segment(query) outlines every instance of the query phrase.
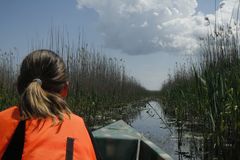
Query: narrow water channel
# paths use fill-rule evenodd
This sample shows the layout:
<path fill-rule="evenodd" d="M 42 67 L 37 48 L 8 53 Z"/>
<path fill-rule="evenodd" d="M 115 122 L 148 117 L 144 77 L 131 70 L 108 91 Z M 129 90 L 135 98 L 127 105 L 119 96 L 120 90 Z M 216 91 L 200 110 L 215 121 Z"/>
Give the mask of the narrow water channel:
<path fill-rule="evenodd" d="M 184 133 L 181 143 L 181 148 L 179 148 L 178 141 L 178 135 L 177 128 L 174 123 L 171 123 L 175 120 L 169 118 L 165 115 L 161 106 L 158 102 L 154 101 L 150 101 L 150 102 L 146 104 L 146 106 L 135 118 L 131 120 L 130 125 L 133 127 L 154 143 L 159 146 L 162 150 L 169 154 L 172 158 L 177 160 L 188 159 L 199 159 L 199 157 L 191 156 L 192 151 L 193 147 L 191 142 L 191 138 L 189 137 L 187 133 Z"/>

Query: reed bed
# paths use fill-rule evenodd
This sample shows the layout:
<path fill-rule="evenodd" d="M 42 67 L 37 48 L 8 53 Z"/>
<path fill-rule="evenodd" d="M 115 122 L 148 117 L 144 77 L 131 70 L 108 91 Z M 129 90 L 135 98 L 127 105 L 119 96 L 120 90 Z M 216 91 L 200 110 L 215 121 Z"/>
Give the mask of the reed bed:
<path fill-rule="evenodd" d="M 179 65 L 175 72 L 163 86 L 160 92 L 160 96 L 163 104 L 166 106 L 166 111 L 170 114 L 177 116 L 177 125 L 180 129 L 186 126 L 193 136 L 195 132 L 201 133 L 203 140 L 202 147 L 195 147 L 195 154 L 204 159 L 240 159 L 240 107 L 240 70 L 239 37 L 238 32 L 233 32 L 233 28 L 221 26 L 213 33 L 203 39 L 201 43 L 202 49 L 197 63 L 192 63 L 187 67 L 183 65 Z"/>
<path fill-rule="evenodd" d="M 30 51 L 35 49 L 46 48 L 50 49 L 58 53 L 65 61 L 69 75 L 70 85 L 69 95 L 67 99 L 72 111 L 84 117 L 88 125 L 92 126 L 101 124 L 113 118 L 116 110 L 121 110 L 122 112 L 128 112 L 127 110 L 123 111 L 120 109 L 128 104 L 141 99 L 148 93 L 132 76 L 127 75 L 123 60 L 115 58 L 110 58 L 104 55 L 93 48 L 89 48 L 82 35 L 80 33 L 76 43 L 69 40 L 67 33 L 60 32 L 59 30 L 51 29 L 49 36 L 44 42 L 44 40 L 33 42 Z M 19 68 L 14 59 L 14 57 L 20 57 L 13 52 L 0 52 L 0 106 L 0 110 L 17 103 L 18 99 L 14 83 L 15 83 Z M 122 114 L 119 111 L 118 114 Z"/>
<path fill-rule="evenodd" d="M 17 102 L 17 97 L 15 89 L 16 73 L 16 68 L 18 68 L 18 66 L 13 64 L 16 64 L 17 59 L 16 55 L 14 55 L 13 51 L 5 52 L 4 53 L 1 49 L 0 52 L 0 102 L 1 110 L 9 106 L 7 105 L 11 103 L 13 104 Z"/>

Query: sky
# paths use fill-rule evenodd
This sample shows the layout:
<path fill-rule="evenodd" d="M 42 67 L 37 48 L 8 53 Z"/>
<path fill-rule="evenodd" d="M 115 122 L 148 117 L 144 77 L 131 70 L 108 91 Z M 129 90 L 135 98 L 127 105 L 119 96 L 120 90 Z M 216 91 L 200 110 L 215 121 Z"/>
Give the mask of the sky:
<path fill-rule="evenodd" d="M 168 79 L 168 74 L 173 72 L 176 63 L 184 63 L 190 56 L 194 56 L 200 50 L 198 39 L 205 36 L 211 28 L 214 21 L 214 14 L 217 13 L 219 23 L 227 23 L 237 5 L 238 0 L 217 0 L 215 5 L 215 0 L 37 0 L 0 0 L 0 50 L 7 51 L 17 48 L 17 52 L 24 57 L 27 54 L 33 41 L 41 40 L 47 37 L 51 27 L 52 26 L 63 28 L 69 33 L 70 37 L 76 37 L 76 33 L 84 31 L 85 39 L 91 46 L 101 49 L 104 54 L 110 57 L 123 58 L 127 69 L 128 73 L 133 76 L 146 88 L 150 90 L 159 90 L 164 81 Z M 207 23 L 204 17 L 208 17 L 209 21 Z"/>

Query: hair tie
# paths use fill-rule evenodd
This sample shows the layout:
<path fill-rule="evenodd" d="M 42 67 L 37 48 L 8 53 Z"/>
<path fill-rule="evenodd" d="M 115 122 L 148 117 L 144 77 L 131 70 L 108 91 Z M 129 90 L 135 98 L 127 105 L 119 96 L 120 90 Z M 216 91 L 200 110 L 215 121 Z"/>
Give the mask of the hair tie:
<path fill-rule="evenodd" d="M 41 86 L 42 84 L 42 83 L 41 79 L 37 78 L 32 81 L 35 82 L 36 82 L 40 84 Z"/>

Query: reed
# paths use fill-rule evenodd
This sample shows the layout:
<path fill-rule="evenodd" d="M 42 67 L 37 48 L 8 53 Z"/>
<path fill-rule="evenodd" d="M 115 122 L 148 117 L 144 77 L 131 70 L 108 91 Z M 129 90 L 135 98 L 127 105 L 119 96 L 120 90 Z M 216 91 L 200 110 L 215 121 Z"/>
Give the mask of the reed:
<path fill-rule="evenodd" d="M 180 66 L 164 85 L 160 93 L 162 102 L 167 106 L 166 110 L 170 113 L 176 115 L 178 121 L 186 125 L 189 122 L 195 127 L 191 129 L 193 135 L 195 131 L 201 133 L 204 140 L 204 151 L 203 155 L 204 159 L 239 159 L 240 139 L 240 116 L 239 118 L 240 112 L 240 67 L 239 46 L 238 33 L 233 33 L 231 28 L 222 26 L 220 26 L 216 32 L 208 35 L 206 38 L 202 39 L 202 51 L 199 57 L 198 63 L 192 63 L 188 69 L 184 66 Z M 194 122 L 197 122 L 197 126 L 194 126 Z"/>
<path fill-rule="evenodd" d="M 70 80 L 70 91 L 67 100 L 71 107 L 72 111 L 84 117 L 89 126 L 93 126 L 113 118 L 114 109 L 118 109 L 132 102 L 143 98 L 147 91 L 132 77 L 126 74 L 126 70 L 122 59 L 118 60 L 117 58 L 110 58 L 101 53 L 96 49 L 88 47 L 88 45 L 83 38 L 83 34 L 79 34 L 77 41 L 71 41 L 69 38 L 68 33 L 60 31 L 52 28 L 47 39 L 41 41 L 37 41 L 32 44 L 30 51 L 35 49 L 46 48 L 50 49 L 56 52 L 61 56 L 62 56 L 66 64 Z M 16 54 L 13 52 L 0 52 L 0 97 L 0 105 L 2 109 L 17 103 L 18 97 L 16 93 L 14 82 L 15 82 L 19 69 L 13 60 Z"/>
<path fill-rule="evenodd" d="M 16 105 L 17 99 L 16 91 L 15 87 L 16 75 L 16 71 L 18 67 L 19 66 L 15 65 L 17 60 L 17 56 L 13 53 L 15 51 L 3 52 L 1 49 L 0 52 L 0 93 L 0 105 L 2 109 L 8 107 L 8 104 L 13 103 L 15 103 Z"/>

